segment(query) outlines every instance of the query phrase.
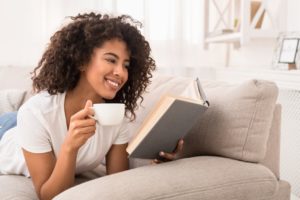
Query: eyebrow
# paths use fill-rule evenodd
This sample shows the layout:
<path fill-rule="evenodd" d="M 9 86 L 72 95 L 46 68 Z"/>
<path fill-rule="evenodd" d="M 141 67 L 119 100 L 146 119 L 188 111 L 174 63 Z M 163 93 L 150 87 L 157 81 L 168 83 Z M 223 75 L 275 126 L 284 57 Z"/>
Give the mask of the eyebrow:
<path fill-rule="evenodd" d="M 114 53 L 109 52 L 104 54 L 105 55 L 109 55 L 114 57 L 118 59 L 119 59 L 119 56 L 118 55 Z M 128 59 L 124 60 L 129 62 L 131 60 Z"/>

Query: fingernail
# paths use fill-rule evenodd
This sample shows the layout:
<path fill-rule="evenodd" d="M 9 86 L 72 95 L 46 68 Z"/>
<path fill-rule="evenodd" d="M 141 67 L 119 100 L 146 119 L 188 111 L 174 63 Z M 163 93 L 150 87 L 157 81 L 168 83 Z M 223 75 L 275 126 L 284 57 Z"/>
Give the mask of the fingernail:
<path fill-rule="evenodd" d="M 165 155 L 164 152 L 160 152 L 160 156 L 164 156 Z"/>

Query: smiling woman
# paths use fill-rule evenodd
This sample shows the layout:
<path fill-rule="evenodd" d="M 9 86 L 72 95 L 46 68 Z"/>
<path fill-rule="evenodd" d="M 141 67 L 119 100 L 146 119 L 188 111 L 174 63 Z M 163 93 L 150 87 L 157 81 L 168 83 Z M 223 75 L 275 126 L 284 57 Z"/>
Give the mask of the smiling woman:
<path fill-rule="evenodd" d="M 108 175 L 128 169 L 128 161 L 126 149 L 129 138 L 126 120 L 119 124 L 111 126 L 106 126 L 92 118 L 94 111 L 92 107 L 93 103 L 105 103 L 109 102 L 125 104 L 126 116 L 130 119 L 135 119 L 134 111 L 137 106 L 137 102 L 145 90 L 150 81 L 155 64 L 150 55 L 150 46 L 138 29 L 140 23 L 125 15 L 115 17 L 92 13 L 71 17 L 72 21 L 54 34 L 51 38 L 50 43 L 33 73 L 33 88 L 37 94 L 31 98 L 19 108 L 17 127 L 11 131 L 6 132 L 0 143 L 0 174 L 20 174 L 31 178 L 37 194 L 40 199 L 51 199 L 59 193 L 74 185 L 75 175 L 96 168 L 105 158 Z"/>

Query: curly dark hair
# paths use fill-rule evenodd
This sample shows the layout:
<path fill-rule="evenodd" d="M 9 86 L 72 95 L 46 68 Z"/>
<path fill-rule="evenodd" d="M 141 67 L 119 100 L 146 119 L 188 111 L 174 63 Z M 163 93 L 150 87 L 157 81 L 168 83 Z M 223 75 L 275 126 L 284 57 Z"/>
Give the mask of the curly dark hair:
<path fill-rule="evenodd" d="M 50 43 L 43 55 L 37 66 L 32 73 L 33 86 L 34 92 L 39 92 L 45 90 L 52 95 L 74 89 L 79 81 L 82 66 L 90 62 L 94 48 L 101 47 L 106 40 L 119 39 L 125 42 L 130 53 L 130 65 L 128 69 L 128 80 L 125 84 L 112 100 L 106 100 L 106 102 L 113 102 L 124 103 L 128 115 L 128 110 L 131 114 L 131 118 L 135 119 L 135 110 L 137 106 L 137 102 L 139 98 L 143 99 L 142 94 L 150 82 L 152 76 L 152 72 L 156 67 L 155 62 L 150 55 L 151 49 L 148 43 L 140 32 L 138 28 L 141 28 L 142 24 L 127 15 L 122 15 L 117 17 L 113 17 L 106 15 L 96 14 L 94 12 L 86 14 L 80 14 L 74 17 L 69 17 L 72 21 L 54 34 L 50 39 Z"/>

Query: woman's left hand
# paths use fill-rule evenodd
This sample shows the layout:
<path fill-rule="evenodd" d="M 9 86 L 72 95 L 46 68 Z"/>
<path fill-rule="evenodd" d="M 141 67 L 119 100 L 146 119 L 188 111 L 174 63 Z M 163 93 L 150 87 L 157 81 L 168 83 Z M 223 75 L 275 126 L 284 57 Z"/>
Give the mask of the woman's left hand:
<path fill-rule="evenodd" d="M 164 152 L 163 151 L 159 152 L 159 157 L 160 155 L 161 159 L 156 159 L 152 160 L 152 164 L 156 164 L 164 162 L 172 161 L 177 159 L 180 152 L 181 153 L 183 149 L 184 140 L 182 139 L 181 138 L 178 142 L 177 146 L 174 152 L 170 153 Z"/>

